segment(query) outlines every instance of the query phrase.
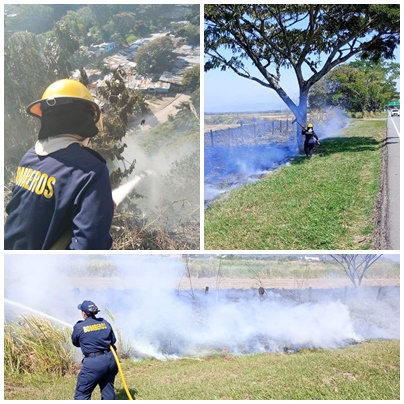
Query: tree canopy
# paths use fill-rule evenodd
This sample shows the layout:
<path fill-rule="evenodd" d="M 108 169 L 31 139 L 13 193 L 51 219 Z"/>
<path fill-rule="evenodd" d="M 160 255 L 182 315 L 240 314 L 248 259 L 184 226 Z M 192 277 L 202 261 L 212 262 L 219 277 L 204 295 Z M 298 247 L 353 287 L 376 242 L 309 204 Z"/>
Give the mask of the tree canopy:
<path fill-rule="evenodd" d="M 307 101 L 310 88 L 335 67 L 346 62 L 354 56 L 375 61 L 381 58 L 390 59 L 394 58 L 394 51 L 399 44 L 400 36 L 400 4 L 308 4 L 304 5 L 290 4 L 232 4 L 205 5 L 205 71 L 218 68 L 223 70 L 230 69 L 239 76 L 257 82 L 263 86 L 275 91 L 300 121 L 305 121 L 307 113 Z M 281 68 L 293 69 L 299 88 L 299 101 L 295 102 L 281 86 Z"/>
<path fill-rule="evenodd" d="M 398 98 L 398 93 L 396 87 L 396 81 L 399 76 L 399 64 L 395 63 L 386 64 L 383 60 L 376 63 L 369 61 L 355 61 L 350 63 L 339 66 L 333 70 L 312 87 L 309 96 L 309 101 L 310 107 L 320 109 L 326 107 L 334 106 L 341 107 L 348 111 L 355 113 L 360 112 L 363 119 L 366 112 L 371 113 L 381 111 L 385 109 L 389 101 Z"/>
<path fill-rule="evenodd" d="M 173 60 L 173 55 L 174 45 L 172 39 L 166 36 L 158 38 L 139 48 L 134 58 L 137 65 L 136 68 L 137 72 L 144 74 L 152 73 L 159 74 L 170 68 Z"/>

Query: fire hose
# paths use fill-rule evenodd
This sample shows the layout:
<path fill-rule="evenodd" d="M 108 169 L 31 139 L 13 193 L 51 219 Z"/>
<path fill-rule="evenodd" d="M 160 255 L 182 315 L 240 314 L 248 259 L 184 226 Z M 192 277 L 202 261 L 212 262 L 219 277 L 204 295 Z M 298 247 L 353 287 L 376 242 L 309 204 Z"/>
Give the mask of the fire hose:
<path fill-rule="evenodd" d="M 305 129 L 305 127 L 299 122 L 298 122 L 297 118 L 295 119 L 291 122 L 292 124 L 297 123 L 304 131 Z M 318 139 L 317 141 L 316 139 L 316 144 L 319 145 L 321 144 Z"/>
<path fill-rule="evenodd" d="M 129 400 L 133 400 L 132 396 L 131 395 L 127 386 L 125 378 L 123 373 L 122 368 L 117 355 L 112 345 L 110 345 L 110 348 L 113 355 L 115 359 L 124 387 L 126 393 Z"/>
<path fill-rule="evenodd" d="M 291 122 L 292 124 L 292 125 L 296 122 L 302 129 L 306 129 L 305 128 L 300 122 L 298 122 L 297 118 L 295 119 Z"/>

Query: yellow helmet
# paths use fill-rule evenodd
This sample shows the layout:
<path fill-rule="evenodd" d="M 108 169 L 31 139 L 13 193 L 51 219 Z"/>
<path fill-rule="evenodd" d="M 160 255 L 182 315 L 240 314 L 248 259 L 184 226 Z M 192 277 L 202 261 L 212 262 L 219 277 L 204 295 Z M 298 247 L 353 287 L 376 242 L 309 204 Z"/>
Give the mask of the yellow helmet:
<path fill-rule="evenodd" d="M 312 123 L 308 123 L 307 127 L 309 128 L 313 128 L 313 124 Z"/>
<path fill-rule="evenodd" d="M 42 99 L 36 101 L 30 104 L 26 109 L 27 113 L 38 118 L 42 118 L 42 113 L 43 109 L 66 104 L 76 101 L 84 102 L 90 106 L 94 112 L 94 122 L 97 123 L 100 118 L 101 112 L 100 108 L 97 103 L 95 103 L 91 94 L 87 88 L 83 84 L 76 80 L 68 79 L 63 79 L 53 83 L 47 88 L 43 94 Z"/>

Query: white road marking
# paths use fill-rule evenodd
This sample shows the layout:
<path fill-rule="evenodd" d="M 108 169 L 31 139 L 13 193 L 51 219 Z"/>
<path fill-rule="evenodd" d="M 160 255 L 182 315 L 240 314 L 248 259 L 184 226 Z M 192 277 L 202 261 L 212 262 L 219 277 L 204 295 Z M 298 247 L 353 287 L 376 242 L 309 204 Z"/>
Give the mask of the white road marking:
<path fill-rule="evenodd" d="M 397 136 L 400 137 L 400 133 L 399 130 L 398 130 L 393 118 L 394 117 L 390 117 L 395 129 L 397 133 Z"/>

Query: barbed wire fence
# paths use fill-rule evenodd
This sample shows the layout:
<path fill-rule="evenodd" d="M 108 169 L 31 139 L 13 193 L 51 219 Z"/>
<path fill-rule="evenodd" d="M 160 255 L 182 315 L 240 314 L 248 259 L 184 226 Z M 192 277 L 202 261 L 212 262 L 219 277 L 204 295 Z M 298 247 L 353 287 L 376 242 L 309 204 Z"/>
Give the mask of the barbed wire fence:
<path fill-rule="evenodd" d="M 281 144 L 288 144 L 292 140 L 296 133 L 296 125 L 292 123 L 291 119 L 264 119 L 251 123 L 245 123 L 242 121 L 238 121 L 236 126 L 225 128 L 227 129 L 211 130 L 204 133 L 204 143 L 205 147 L 225 146 L 236 146 L 261 145 L 274 143 Z"/>

